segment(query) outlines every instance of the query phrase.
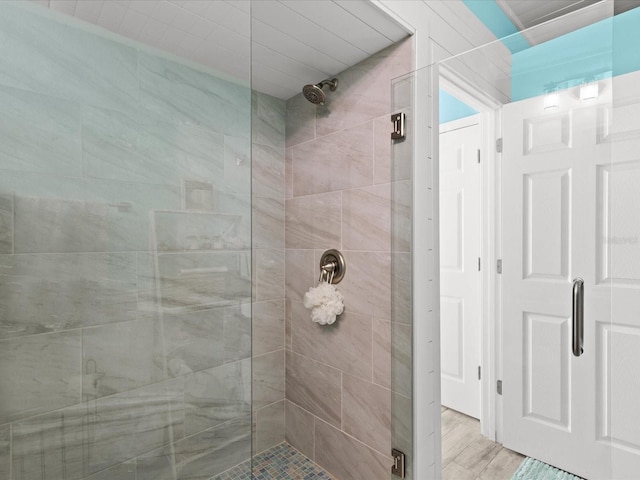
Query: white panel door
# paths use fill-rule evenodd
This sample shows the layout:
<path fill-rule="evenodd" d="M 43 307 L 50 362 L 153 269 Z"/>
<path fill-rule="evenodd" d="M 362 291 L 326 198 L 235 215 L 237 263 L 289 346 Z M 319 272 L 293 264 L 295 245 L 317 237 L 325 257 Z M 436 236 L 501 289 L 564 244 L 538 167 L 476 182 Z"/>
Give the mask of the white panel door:
<path fill-rule="evenodd" d="M 606 188 L 601 178 L 609 169 L 610 151 L 599 142 L 597 130 L 598 119 L 607 102 L 604 97 L 582 104 L 572 91 L 560 92 L 560 108 L 544 111 L 542 97 L 512 103 L 503 108 L 504 151 L 502 156 L 503 264 L 503 368 L 504 446 L 589 479 L 611 478 L 611 449 L 602 429 L 607 404 L 602 394 L 602 379 L 607 377 L 603 335 L 610 330 L 611 291 L 607 281 L 599 273 L 603 239 L 598 226 L 607 219 Z M 575 276 L 584 279 L 584 353 L 578 357 L 572 355 L 572 286 Z"/>
<path fill-rule="evenodd" d="M 479 259 L 481 248 L 480 166 L 478 162 L 478 153 L 480 146 L 480 129 L 477 116 L 467 118 L 442 125 L 440 132 L 440 206 L 441 324 L 441 399 L 443 405 L 476 418 L 480 417 L 480 382 L 478 376 L 478 368 L 480 364 L 480 322 L 481 316 Z"/>

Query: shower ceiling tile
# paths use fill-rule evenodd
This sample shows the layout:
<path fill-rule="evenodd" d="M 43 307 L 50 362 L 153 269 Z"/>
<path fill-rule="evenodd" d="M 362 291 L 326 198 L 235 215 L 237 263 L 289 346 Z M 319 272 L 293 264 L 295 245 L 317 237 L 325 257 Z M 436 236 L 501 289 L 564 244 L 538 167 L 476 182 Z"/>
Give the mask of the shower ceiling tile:
<path fill-rule="evenodd" d="M 312 0 L 306 1 L 280 0 L 198 0 L 96 0 L 87 1 L 66 0 L 31 0 L 38 4 L 97 25 L 127 37 L 197 62 L 245 81 L 252 77 L 252 89 L 286 100 L 299 92 L 302 84 L 315 83 L 340 72 L 407 36 L 407 30 L 385 14 L 375 3 L 368 0 Z M 253 43 L 253 53 L 249 48 L 249 37 Z M 250 70 L 248 58 L 254 60 Z M 249 15 L 253 12 L 254 20 L 250 22 Z"/>

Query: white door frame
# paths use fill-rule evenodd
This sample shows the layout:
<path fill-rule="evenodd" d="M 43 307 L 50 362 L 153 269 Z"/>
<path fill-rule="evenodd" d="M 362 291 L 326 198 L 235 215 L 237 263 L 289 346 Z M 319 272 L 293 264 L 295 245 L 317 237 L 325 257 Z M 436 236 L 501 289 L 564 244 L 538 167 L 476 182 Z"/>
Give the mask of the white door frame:
<path fill-rule="evenodd" d="M 480 112 L 481 146 L 481 209 L 482 213 L 481 226 L 481 255 L 482 261 L 481 276 L 481 365 L 482 369 L 481 388 L 481 433 L 492 440 L 500 442 L 502 435 L 502 402 L 496 391 L 497 380 L 501 377 L 501 289 L 500 278 L 496 270 L 496 265 L 501 253 L 500 196 L 500 155 L 496 150 L 495 140 L 500 136 L 500 110 L 501 104 L 485 95 L 446 68 L 439 68 L 439 76 L 434 79 L 434 94 L 441 87 L 465 103 Z M 434 196 L 439 196 L 439 188 L 438 179 L 434 179 Z M 440 356 L 440 345 L 438 341 L 436 356 Z M 439 223 L 436 227 L 439 235 Z"/>

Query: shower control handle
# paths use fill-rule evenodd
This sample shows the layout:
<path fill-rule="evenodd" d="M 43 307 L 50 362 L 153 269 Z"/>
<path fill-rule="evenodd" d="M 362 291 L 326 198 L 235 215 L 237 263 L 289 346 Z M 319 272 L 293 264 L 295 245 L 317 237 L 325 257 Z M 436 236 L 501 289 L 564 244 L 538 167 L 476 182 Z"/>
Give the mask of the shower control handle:
<path fill-rule="evenodd" d="M 572 299 L 572 349 L 574 357 L 580 357 L 583 353 L 584 331 L 584 280 L 578 277 L 573 280 Z"/>

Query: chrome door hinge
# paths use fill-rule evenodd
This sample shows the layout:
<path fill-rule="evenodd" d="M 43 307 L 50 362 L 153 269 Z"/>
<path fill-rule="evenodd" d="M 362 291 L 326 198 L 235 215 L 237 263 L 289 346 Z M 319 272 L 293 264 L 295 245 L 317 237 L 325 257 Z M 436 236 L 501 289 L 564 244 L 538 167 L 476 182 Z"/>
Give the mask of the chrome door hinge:
<path fill-rule="evenodd" d="M 478 257 L 478 271 L 481 271 L 481 259 L 482 258 Z"/>
<path fill-rule="evenodd" d="M 397 449 L 392 449 L 392 456 L 394 463 L 391 468 L 391 474 L 403 479 L 405 478 L 405 454 Z"/>
<path fill-rule="evenodd" d="M 392 115 L 391 116 L 391 121 L 393 124 L 393 130 L 391 134 L 391 139 L 396 140 L 405 139 L 405 124 L 406 118 L 405 113 L 397 113 Z"/>
<path fill-rule="evenodd" d="M 503 270 L 502 264 L 502 260 L 498 258 L 496 267 L 497 271 L 498 274 L 502 274 L 502 268 Z"/>
<path fill-rule="evenodd" d="M 498 380 L 497 383 L 497 391 L 498 395 L 502 395 L 503 390 L 502 381 L 503 380 Z"/>
<path fill-rule="evenodd" d="M 502 153 L 503 149 L 503 138 L 499 138 L 497 139 L 496 140 L 496 152 L 498 153 Z"/>
<path fill-rule="evenodd" d="M 481 160 L 481 150 L 479 149 L 477 149 L 477 163 L 480 164 Z"/>
<path fill-rule="evenodd" d="M 478 380 L 481 380 L 481 366 L 478 366 Z"/>

